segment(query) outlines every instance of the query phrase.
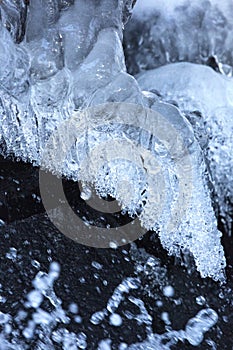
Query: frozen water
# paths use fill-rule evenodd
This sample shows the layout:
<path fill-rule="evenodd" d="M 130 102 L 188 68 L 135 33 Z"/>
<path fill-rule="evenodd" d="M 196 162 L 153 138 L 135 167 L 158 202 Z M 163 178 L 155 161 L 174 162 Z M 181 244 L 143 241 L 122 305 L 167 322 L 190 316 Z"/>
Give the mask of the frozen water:
<path fill-rule="evenodd" d="M 134 124 L 136 128 L 126 125 L 127 118 L 132 118 L 127 112 L 122 120 L 112 118 L 106 111 L 106 118 L 82 119 L 84 129 L 80 128 L 76 137 L 76 148 L 71 151 L 64 166 L 59 162 L 42 164 L 59 174 L 93 183 L 101 196 L 113 195 L 131 215 L 139 215 L 142 225 L 147 229 L 160 230 L 159 234 L 162 244 L 170 254 L 179 255 L 181 251 L 191 253 L 194 257 L 197 268 L 203 277 L 209 276 L 217 280 L 222 280 L 225 260 L 210 199 L 206 169 L 201 150 L 194 136 L 191 126 L 175 107 L 157 102 L 157 98 L 154 94 L 142 93 L 135 79 L 126 72 L 122 41 L 122 30 L 126 15 L 131 11 L 132 1 L 99 1 L 97 7 L 94 1 L 79 0 L 73 2 L 47 1 L 35 2 L 29 6 L 24 37 L 16 40 L 4 21 L 0 23 L 1 50 L 0 55 L 0 139 L 3 143 L 2 152 L 6 154 L 13 153 L 16 157 L 40 165 L 43 151 L 50 135 L 57 127 L 61 127 L 63 121 L 74 115 L 74 111 L 111 102 L 137 103 L 139 112 L 134 115 Z M 60 303 L 50 287 L 58 272 L 54 266 L 54 271 L 48 275 L 38 275 L 35 286 L 42 289 L 44 294 L 56 308 Z M 186 206 L 186 197 L 179 196 L 179 189 L 187 185 L 191 186 L 190 199 L 186 214 L 178 227 L 167 227 L 171 213 L 177 218 Z M 152 119 L 147 119 L 147 113 L 139 106 L 150 107 L 164 116 L 166 125 L 177 131 L 179 137 L 175 137 Z M 88 171 L 78 173 L 80 163 L 89 153 L 90 146 L 97 147 L 96 160 L 88 163 Z M 157 128 L 163 135 L 164 145 L 148 132 L 137 130 L 137 125 L 141 125 L 142 119 L 150 130 Z M 96 173 L 98 161 L 103 154 L 106 161 Z M 178 152 L 172 155 L 174 145 L 179 145 L 180 138 L 184 141 Z M 190 181 L 182 182 L 182 173 L 187 172 Z M 119 151 L 116 144 L 121 148 L 126 159 L 119 159 Z M 163 209 L 160 204 L 160 198 L 167 200 Z M 78 126 L 80 114 L 73 118 Z M 61 135 L 68 143 L 69 135 Z M 163 191 L 159 191 L 161 183 L 164 183 Z M 104 128 L 98 127 L 100 120 Z M 162 216 L 158 219 L 158 213 L 162 211 Z M 131 185 L 125 188 L 125 181 Z M 86 12 L 87 16 L 79 15 Z"/>
<path fill-rule="evenodd" d="M 50 164 L 51 169 L 61 174 L 72 175 L 83 182 L 92 183 L 103 197 L 110 195 L 118 200 L 124 209 L 132 215 L 138 215 L 142 224 L 146 229 L 159 230 L 159 234 L 162 245 L 167 249 L 170 254 L 179 255 L 181 247 L 184 252 L 190 252 L 194 257 L 197 268 L 203 277 L 211 277 L 215 279 L 223 279 L 222 271 L 225 265 L 224 253 L 220 243 L 221 234 L 218 230 L 210 199 L 205 165 L 200 147 L 195 139 L 191 126 L 174 106 L 157 102 L 153 102 L 150 110 L 131 104 L 118 105 L 114 104 L 95 107 L 90 110 L 91 117 L 86 113 L 80 125 L 76 115 L 67 135 L 63 135 L 63 128 L 59 129 L 57 134 L 53 136 L 51 143 L 59 151 L 54 154 L 49 152 L 45 159 L 45 165 Z M 76 124 L 77 130 L 75 135 L 76 145 L 76 152 L 72 154 L 73 164 L 69 160 L 62 165 L 59 143 L 61 138 L 64 144 L 69 145 L 70 137 L 74 132 Z M 143 125 L 142 131 L 130 125 L 132 121 L 136 125 Z M 153 136 L 151 140 L 148 134 L 147 129 Z M 160 113 L 154 115 L 152 110 Z M 182 209 L 186 211 L 182 216 Z M 178 143 L 181 137 L 182 143 Z"/>
<path fill-rule="evenodd" d="M 178 63 L 169 65 L 153 70 L 148 71 L 139 75 L 138 81 L 142 89 L 152 91 L 156 91 L 161 95 L 161 99 L 167 101 L 171 101 L 179 106 L 180 110 L 185 114 L 192 124 L 196 137 L 203 146 L 204 152 L 207 159 L 216 196 L 216 202 L 226 228 L 230 234 L 232 225 L 233 187 L 233 171 L 232 167 L 233 155 L 233 80 L 218 74 L 208 67 L 187 63 Z"/>
<path fill-rule="evenodd" d="M 127 25 L 124 37 L 125 41 L 125 50 L 128 68 L 130 73 L 135 74 L 142 70 L 148 70 L 169 63 L 181 61 L 186 61 L 211 65 L 217 70 L 227 75 L 232 75 L 233 58 L 232 54 L 233 36 L 232 4 L 231 0 L 226 0 L 219 2 L 216 0 L 169 0 L 169 2 L 149 0 L 138 0 L 135 7 L 131 21 Z"/>
<path fill-rule="evenodd" d="M 107 101 L 107 95 L 114 96 L 117 100 L 134 80 L 125 73 L 124 58 L 121 43 L 123 24 L 131 11 L 132 1 L 119 1 L 107 2 L 103 0 L 96 6 L 91 0 L 67 1 L 57 1 L 45 1 L 30 3 L 30 11 L 27 12 L 26 31 L 20 43 L 15 44 L 15 36 L 7 30 L 10 24 L 5 19 L 5 13 L 8 8 L 21 13 L 25 6 L 19 2 L 18 8 L 10 3 L 0 3 L 0 9 L 3 19 L 0 23 L 1 48 L 0 53 L 0 87 L 1 91 L 0 106 L 0 140 L 4 140 L 7 154 L 12 153 L 21 158 L 39 164 L 41 154 L 49 135 L 62 120 L 69 118 L 74 109 L 87 106 L 93 98 L 101 102 Z M 81 12 L 88 13 L 88 16 L 78 16 Z M 14 24 L 18 29 L 20 18 Z M 99 90 L 108 85 L 107 89 Z M 122 92 L 117 92 L 120 87 Z M 133 85 L 137 86 L 136 81 Z M 134 89 L 132 85 L 132 93 Z"/>
<path fill-rule="evenodd" d="M 27 4 L 28 3 L 23 0 L 13 1 L 7 0 L 3 0 L 5 1 L 2 1 L 0 6 L 1 20 L 3 24 L 8 30 L 13 38 L 14 42 L 20 43 L 22 41 L 25 34 L 25 30 L 27 11 Z"/>

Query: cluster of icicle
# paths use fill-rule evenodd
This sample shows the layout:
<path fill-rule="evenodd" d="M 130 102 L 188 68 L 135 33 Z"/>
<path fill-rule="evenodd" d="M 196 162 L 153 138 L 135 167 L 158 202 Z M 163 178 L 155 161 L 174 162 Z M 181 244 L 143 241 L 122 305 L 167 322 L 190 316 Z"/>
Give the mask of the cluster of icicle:
<path fill-rule="evenodd" d="M 101 195 L 113 195 L 131 215 L 140 211 L 139 218 L 145 228 L 158 231 L 163 246 L 171 254 L 178 255 L 182 252 L 193 255 L 198 270 L 202 277 L 211 277 L 216 280 L 223 280 L 224 276 L 225 259 L 214 212 L 212 207 L 204 152 L 195 135 L 195 130 L 181 112 L 171 104 L 161 102 L 156 94 L 152 92 L 143 92 L 134 78 L 126 72 L 124 54 L 122 46 L 123 24 L 133 5 L 131 1 L 114 0 L 116 1 L 101 0 L 97 4 L 92 0 L 58 1 L 48 1 L 32 2 L 27 7 L 24 2 L 3 1 L 0 5 L 1 16 L 0 29 L 0 127 L 1 153 L 5 155 L 12 154 L 17 158 L 39 166 L 48 140 L 53 131 L 75 115 L 75 111 L 80 111 L 111 102 L 117 109 L 117 103 L 140 105 L 135 116 L 135 124 L 128 125 L 124 123 L 129 116 L 123 114 L 120 122 L 106 112 L 101 115 L 101 126 L 94 128 L 96 121 L 89 118 L 86 128 L 78 130 L 75 145 L 67 157 L 64 167 L 57 168 L 49 163 L 43 165 L 48 169 L 56 173 L 62 173 L 68 177 L 94 183 Z M 110 149 L 106 163 L 98 170 L 97 160 L 93 159 L 89 162 L 97 171 L 94 178 L 92 173 L 87 172 L 83 175 L 78 173 L 80 157 L 90 156 L 90 146 L 95 147 L 101 143 L 110 145 L 112 140 L 120 145 L 121 153 L 117 159 L 115 150 Z M 158 141 L 157 135 L 151 135 L 142 128 L 138 128 L 141 119 L 148 123 L 149 110 L 163 116 L 165 125 L 175 132 L 171 134 L 165 130 L 160 130 L 164 137 Z M 166 227 L 172 211 L 179 217 L 179 211 L 184 209 L 181 205 L 176 208 L 180 190 L 187 185 L 190 190 L 188 204 L 177 227 Z M 190 176 L 184 181 L 181 166 L 186 164 L 187 156 L 190 167 Z M 122 190 L 125 179 L 132 184 L 134 198 L 129 198 L 127 189 Z M 126 143 L 131 148 L 132 160 L 125 159 L 123 150 Z M 154 158 L 158 164 L 163 178 L 158 181 L 153 166 Z M 167 198 L 166 203 L 162 209 L 161 218 L 157 218 L 157 211 L 161 210 L 157 203 L 163 197 Z M 154 90 L 145 85 L 150 81 L 149 75 L 146 81 L 140 77 L 140 85 L 147 90 Z M 157 188 L 162 182 L 163 187 L 155 196 L 151 195 L 153 188 Z M 178 143 L 178 139 L 182 140 L 177 152 L 172 152 Z M 159 126 L 153 126 L 153 120 L 150 120 L 152 130 L 159 130 Z M 179 81 L 181 75 L 171 77 L 168 72 L 168 77 Z M 64 131 L 64 141 L 69 137 Z M 134 159 L 139 158 L 138 163 L 134 163 Z"/>

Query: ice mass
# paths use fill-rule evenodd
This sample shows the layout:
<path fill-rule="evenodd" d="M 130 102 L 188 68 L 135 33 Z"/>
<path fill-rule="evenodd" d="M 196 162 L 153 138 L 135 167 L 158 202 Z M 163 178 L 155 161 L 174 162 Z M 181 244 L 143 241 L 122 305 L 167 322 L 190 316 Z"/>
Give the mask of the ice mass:
<path fill-rule="evenodd" d="M 94 189 L 99 197 L 116 199 L 124 216 L 131 220 L 138 219 L 142 228 L 150 233 L 148 238 L 140 237 L 137 241 L 118 248 L 113 241 L 108 252 L 110 261 L 124 261 L 121 279 L 113 282 L 105 304 L 85 311 L 78 301 L 72 301 L 69 308 L 60 287 L 61 298 L 55 287 L 69 263 L 58 259 L 58 243 L 65 239 L 52 225 L 43 210 L 39 209 L 40 195 L 34 194 L 38 185 L 30 178 L 25 181 L 26 187 L 31 189 L 35 208 L 27 209 L 30 214 L 10 218 L 9 214 L 3 214 L 0 223 L 4 243 L 1 264 L 9 263 L 8 274 L 17 274 L 17 266 L 25 266 L 23 245 L 30 257 L 26 264 L 29 274 L 25 274 L 27 288 L 21 293 L 21 306 L 14 309 L 4 308 L 0 315 L 0 349 L 171 349 L 176 348 L 231 349 L 233 345 L 233 333 L 228 336 L 229 344 L 219 345 L 224 338 L 219 322 L 232 327 L 232 309 L 226 316 L 227 305 L 232 305 L 232 275 L 229 250 L 222 242 L 231 242 L 233 193 L 233 88 L 232 67 L 233 23 L 231 16 L 233 6 L 229 0 L 224 0 L 221 4 L 214 0 L 179 1 L 87 0 L 2 0 L 0 4 L 0 141 L 2 193 L 0 199 L 3 213 L 13 210 L 5 204 L 13 180 L 22 199 L 15 199 L 15 205 L 28 197 L 27 190 L 21 193 L 22 179 L 17 180 L 17 166 L 22 167 L 22 175 L 40 168 L 73 183 L 82 182 L 81 200 L 88 200 Z M 174 327 L 165 305 L 170 302 L 177 306 L 185 302 L 172 284 L 177 272 L 172 275 L 169 270 L 170 265 L 181 270 L 191 282 L 185 286 L 186 294 L 193 288 L 195 294 L 209 289 L 209 302 L 197 295 L 198 301 L 191 305 L 192 315 Z M 95 279 L 88 286 L 99 293 L 111 277 L 106 271 L 101 253 L 101 263 L 95 262 L 93 248 L 82 248 L 72 241 L 65 241 L 69 250 L 72 244 L 77 254 L 88 256 L 83 265 Z M 14 235 L 26 236 L 27 229 L 37 236 L 48 236 L 55 242 L 47 251 L 41 262 L 26 238 L 16 243 Z M 132 321 L 144 331 L 132 340 L 118 331 L 118 341 L 112 334 L 112 329 L 119 330 Z M 91 227 L 96 225 L 112 227 L 101 218 L 89 218 L 81 201 L 82 221 Z M 151 305 L 146 298 L 152 298 L 163 326 L 157 333 Z M 1 303 L 7 305 L 7 287 L 1 282 Z M 95 337 L 90 336 L 87 330 L 89 323 L 92 330 L 97 329 Z M 79 275 L 79 284 L 85 289 L 85 276 Z M 221 305 L 212 297 L 210 283 L 215 294 L 219 296 Z M 216 335 L 205 337 L 212 328 L 216 326 Z M 196 290 L 192 285 L 192 278 L 200 282 Z M 155 246 L 163 252 L 167 265 Z M 45 250 L 46 241 L 38 249 Z M 65 149 L 73 139 L 70 149 Z"/>

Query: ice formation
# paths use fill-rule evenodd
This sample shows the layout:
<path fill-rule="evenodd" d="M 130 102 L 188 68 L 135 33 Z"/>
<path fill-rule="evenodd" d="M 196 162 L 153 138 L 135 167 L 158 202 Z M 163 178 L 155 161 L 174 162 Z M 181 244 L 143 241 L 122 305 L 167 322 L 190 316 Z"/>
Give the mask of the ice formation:
<path fill-rule="evenodd" d="M 204 153 L 207 158 L 209 168 L 216 195 L 216 203 L 226 229 L 230 234 L 232 225 L 233 189 L 233 87 L 233 82 L 232 78 L 223 76 L 215 72 L 209 67 L 188 63 L 176 63 L 145 72 L 138 76 L 138 81 L 142 89 L 153 91 L 157 91 L 161 100 L 169 101 L 177 105 L 190 121 L 195 131 L 195 135 L 203 149 Z"/>
<path fill-rule="evenodd" d="M 3 154 L 13 153 L 16 157 L 40 165 L 42 155 L 49 137 L 56 128 L 61 129 L 62 122 L 71 118 L 78 123 L 73 110 L 81 111 L 85 108 L 113 102 L 136 103 L 135 124 L 127 125 L 125 120 L 131 116 L 126 114 L 121 120 L 114 118 L 114 114 L 109 116 L 108 111 L 100 119 L 83 118 L 84 129 L 80 128 L 76 137 L 76 147 L 69 155 L 64 167 L 58 162 L 43 164 L 52 171 L 77 179 L 94 183 L 100 194 L 114 196 L 130 214 L 137 214 L 139 209 L 141 222 L 148 229 L 159 229 L 160 240 L 170 254 L 179 255 L 181 250 L 193 254 L 198 269 L 203 277 L 209 276 L 217 280 L 222 280 L 225 261 L 223 250 L 220 241 L 221 234 L 216 227 L 216 221 L 211 203 L 205 166 L 200 146 L 196 140 L 191 126 L 175 107 L 158 102 L 157 96 L 152 93 L 142 93 L 135 79 L 126 72 L 122 42 L 122 29 L 126 14 L 130 12 L 132 7 L 132 1 L 101 1 L 97 7 L 93 1 L 80 0 L 59 2 L 36 2 L 30 5 L 28 10 L 25 31 L 21 24 L 20 16 L 25 16 L 25 6 L 20 6 L 20 10 L 13 3 L 10 9 L 19 15 L 9 28 L 8 24 L 10 16 L 3 4 L 0 5 L 3 20 L 0 24 L 1 48 L 0 87 L 1 91 L 0 104 L 0 136 Z M 81 159 L 87 155 L 91 146 L 95 147 L 102 144 L 109 163 L 102 166 L 95 175 L 89 171 L 77 175 Z M 147 118 L 150 114 L 148 107 L 162 115 L 166 123 L 178 133 L 179 137 L 175 138 L 166 130 L 159 131 L 163 134 L 162 141 L 134 127 L 140 124 L 140 118 L 153 129 L 153 121 Z M 171 214 L 178 216 L 186 197 L 179 198 L 179 189 L 187 185 L 191 186 L 190 194 L 191 198 L 185 214 L 177 227 L 166 227 L 166 223 Z M 112 140 L 117 141 L 122 150 L 127 145 L 133 160 L 139 159 L 139 163 L 126 160 L 116 160 L 115 150 L 110 147 Z M 155 193 L 162 181 L 155 180 L 153 164 L 155 158 L 163 170 L 164 193 Z M 156 196 L 165 196 L 167 201 L 161 217 L 157 219 L 157 212 L 161 211 Z M 132 184 L 131 197 L 121 184 L 125 179 Z M 173 153 L 173 147 L 180 137 L 182 142 L 178 153 Z M 190 170 L 190 176 L 182 184 L 182 175 Z M 119 104 L 113 104 L 113 109 L 117 113 Z M 143 154 L 138 151 L 138 145 L 144 149 Z M 96 170 L 97 161 L 91 163 Z M 79 12 L 89 14 L 81 17 Z M 186 160 L 191 161 L 191 168 Z M 139 164 L 139 169 L 134 165 Z"/>
<path fill-rule="evenodd" d="M 19 8 L 13 3 L 6 5 L 0 3 L 2 21 L 0 22 L 1 44 L 1 60 L 0 83 L 1 90 L 0 111 L 0 139 L 3 144 L 3 152 L 12 153 L 17 157 L 39 164 L 40 157 L 48 136 L 62 120 L 69 118 L 75 108 L 83 108 L 90 104 L 93 98 L 95 102 L 106 102 L 108 98 L 120 100 L 121 94 L 123 100 L 130 96 L 139 91 L 134 79 L 126 74 L 125 69 L 123 52 L 121 47 L 122 29 L 123 23 L 131 9 L 132 1 L 100 1 L 97 6 L 91 1 L 81 1 L 67 1 L 33 2 L 29 7 L 26 23 L 25 36 L 18 38 L 17 33 L 21 27 L 20 14 L 25 11 L 23 0 Z M 19 14 L 8 31 L 8 23 L 12 21 L 11 10 Z M 88 16 L 79 16 L 79 13 L 88 13 Z"/>
<path fill-rule="evenodd" d="M 131 21 L 127 24 L 124 39 L 124 43 L 127 65 L 130 73 L 135 74 L 142 70 L 148 70 L 169 63 L 181 61 L 186 61 L 210 65 L 215 69 L 227 75 L 232 75 L 233 58 L 232 54 L 233 38 L 233 22 L 231 14 L 233 9 L 231 0 L 226 0 L 219 2 L 216 0 L 170 0 L 166 2 L 161 0 L 157 1 L 151 0 L 138 0 L 135 7 Z"/>

